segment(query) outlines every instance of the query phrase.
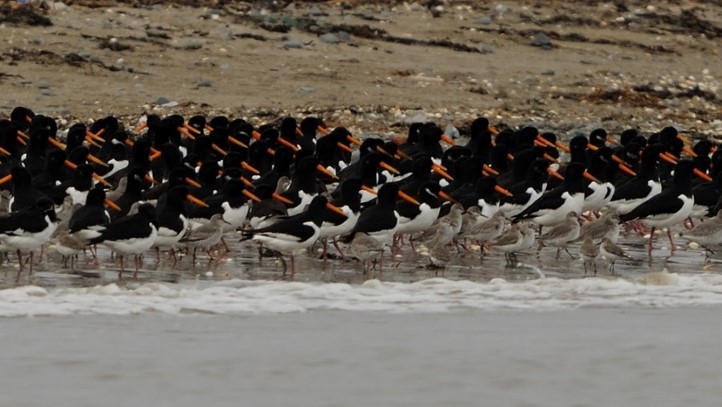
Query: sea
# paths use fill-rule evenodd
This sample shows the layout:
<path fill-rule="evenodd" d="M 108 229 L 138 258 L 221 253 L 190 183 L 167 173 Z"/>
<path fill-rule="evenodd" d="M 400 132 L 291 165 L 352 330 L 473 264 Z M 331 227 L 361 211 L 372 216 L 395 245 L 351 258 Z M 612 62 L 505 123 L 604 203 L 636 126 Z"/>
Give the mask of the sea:
<path fill-rule="evenodd" d="M 129 271 L 119 281 L 117 261 L 102 250 L 98 260 L 81 255 L 75 269 L 65 268 L 50 248 L 32 276 L 22 273 L 16 283 L 17 263 L 7 262 L 0 269 L 0 361 L 0 406 L 480 406 L 717 406 L 722 396 L 722 323 L 722 265 L 699 250 L 682 247 L 673 255 L 662 245 L 647 257 L 643 241 L 637 239 L 624 245 L 633 259 L 618 261 L 613 272 L 600 260 L 596 275 L 563 252 L 558 260 L 549 247 L 519 256 L 520 264 L 507 265 L 501 253 L 457 253 L 443 270 L 427 268 L 424 252 L 388 258 L 383 268 L 364 275 L 356 262 L 335 259 L 324 262 L 315 253 L 296 256 L 296 272 L 284 271 L 281 263 L 271 258 L 259 260 L 254 246 L 231 246 L 232 252 L 214 260 L 182 258 L 171 268 L 171 258 L 146 254 L 137 281 Z"/>

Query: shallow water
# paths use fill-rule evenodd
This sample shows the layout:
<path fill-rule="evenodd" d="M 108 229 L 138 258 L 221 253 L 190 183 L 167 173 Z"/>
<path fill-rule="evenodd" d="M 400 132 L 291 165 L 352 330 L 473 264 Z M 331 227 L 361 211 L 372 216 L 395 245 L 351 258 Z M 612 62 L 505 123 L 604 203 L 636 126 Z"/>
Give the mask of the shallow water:
<path fill-rule="evenodd" d="M 359 263 L 331 260 L 325 263 L 308 255 L 296 256 L 296 273 L 284 272 L 275 259 L 259 260 L 253 243 L 233 244 L 232 253 L 216 260 L 182 258 L 174 268 L 166 255 L 157 264 L 152 253 L 147 254 L 138 280 L 117 278 L 117 263 L 101 248 L 99 265 L 81 256 L 76 270 L 65 269 L 52 251 L 36 268 L 36 275 L 23 274 L 16 285 L 16 264 L 4 265 L 0 275 L 4 289 L 0 289 L 0 340 L 3 345 L 0 387 L 2 406 L 195 406 L 199 405 L 312 406 L 382 405 L 387 406 L 466 406 L 489 405 L 534 406 L 638 406 L 717 405 L 722 392 L 719 382 L 722 287 L 720 264 L 706 262 L 702 250 L 678 250 L 672 258 L 665 247 L 657 249 L 649 262 L 641 238 L 627 237 L 624 246 L 635 259 L 618 263 L 613 276 L 600 260 L 597 276 L 585 275 L 581 261 L 554 257 L 554 250 L 547 248 L 520 256 L 521 265 L 506 267 L 503 254 L 492 252 L 481 261 L 476 253 L 456 255 L 444 271 L 425 269 L 426 257 L 406 251 L 392 261 L 388 256 L 384 270 L 364 276 Z"/>
<path fill-rule="evenodd" d="M 712 305 L 722 303 L 722 265 L 706 260 L 702 249 L 679 248 L 672 257 L 666 247 L 659 245 L 649 260 L 641 236 L 628 236 L 621 243 L 632 256 L 632 260 L 618 260 L 613 275 L 600 258 L 597 263 L 598 275 L 585 274 L 582 261 L 563 254 L 556 260 L 554 248 L 544 248 L 519 256 L 520 263 L 513 267 L 506 265 L 503 253 L 492 251 L 481 260 L 478 251 L 457 253 L 443 270 L 426 268 L 428 257 L 405 248 L 396 258 L 387 253 L 384 268 L 364 275 L 358 262 L 335 259 L 324 262 L 308 254 L 296 255 L 296 273 L 284 272 L 281 264 L 274 258 L 259 259 L 256 245 L 251 242 L 232 242 L 231 252 L 212 260 L 205 253 L 194 261 L 188 256 L 181 258 L 173 267 L 172 258 L 164 253 L 158 262 L 152 252 L 146 253 L 138 280 L 132 280 L 132 258 L 122 281 L 118 279 L 118 263 L 105 248 L 99 248 L 99 262 L 80 254 L 75 269 L 64 268 L 57 254 L 50 249 L 31 277 L 24 271 L 16 284 L 17 262 L 5 263 L 0 270 L 0 316 L 87 314 L 192 313 L 244 314 L 302 312 L 320 310 L 346 310 L 402 312 L 447 312 L 478 309 L 564 309 L 586 307 L 655 307 Z M 572 253 L 578 253 L 578 244 L 569 248 Z"/>
<path fill-rule="evenodd" d="M 126 317 L 96 316 L 45 317 L 4 319 L 0 337 L 4 350 L 0 369 L 3 406 L 175 406 L 360 406 L 467 406 L 490 405 L 525 406 L 641 406 L 718 405 L 722 392 L 719 382 L 720 338 L 722 326 L 718 324 L 720 307 L 652 309 L 583 309 L 547 312 L 511 311 L 460 311 L 447 314 L 319 311 L 299 314 L 243 316 L 219 315 L 192 315 L 172 316 L 154 313 Z"/>

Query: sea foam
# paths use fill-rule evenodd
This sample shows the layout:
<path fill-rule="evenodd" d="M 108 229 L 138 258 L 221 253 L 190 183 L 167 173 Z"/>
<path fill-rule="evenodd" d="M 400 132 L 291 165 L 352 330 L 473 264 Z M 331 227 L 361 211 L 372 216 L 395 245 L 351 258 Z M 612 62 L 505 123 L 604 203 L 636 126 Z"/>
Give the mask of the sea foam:
<path fill-rule="evenodd" d="M 95 314 L 121 315 L 151 313 L 181 314 L 196 313 L 241 315 L 309 312 L 323 310 L 388 312 L 454 312 L 468 310 L 554 310 L 587 307 L 676 307 L 722 304 L 722 276 L 714 274 L 676 274 L 663 272 L 633 280 L 601 278 L 566 279 L 548 278 L 512 282 L 499 278 L 484 282 L 433 278 L 411 283 L 386 282 L 378 280 L 370 280 L 358 285 L 338 283 L 310 283 L 249 280 L 205 281 L 184 284 L 154 283 L 119 285 L 115 283 L 90 287 L 49 288 L 28 286 L 0 290 L 0 316 L 11 317 L 17 316 Z"/>

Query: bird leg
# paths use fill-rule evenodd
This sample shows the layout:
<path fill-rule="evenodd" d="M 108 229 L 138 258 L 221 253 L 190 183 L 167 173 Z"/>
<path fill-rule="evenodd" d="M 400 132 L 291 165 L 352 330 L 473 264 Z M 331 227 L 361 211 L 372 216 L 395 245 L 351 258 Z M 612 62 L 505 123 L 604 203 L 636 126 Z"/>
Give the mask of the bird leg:
<path fill-rule="evenodd" d="M 671 253 L 674 253 L 676 248 L 672 237 L 671 228 L 667 228 L 667 232 L 668 238 L 670 243 Z"/>
<path fill-rule="evenodd" d="M 133 276 L 134 281 L 135 280 L 137 280 L 137 275 L 138 277 L 140 259 L 138 255 L 134 255 L 134 262 L 135 268 Z"/>
<path fill-rule="evenodd" d="M 345 259 L 346 261 L 346 257 L 340 248 L 337 241 L 336 237 L 334 237 L 333 240 L 333 244 L 335 248 L 338 252 L 344 261 Z"/>
<path fill-rule="evenodd" d="M 648 243 L 648 253 L 649 257 L 651 257 L 653 246 L 653 241 L 654 233 L 656 228 L 654 227 L 652 227 L 650 233 L 650 235 Z"/>
<path fill-rule="evenodd" d="M 120 270 L 118 275 L 118 279 L 120 280 L 122 279 L 122 275 L 124 271 L 124 256 L 122 255 L 120 255 Z"/>
<path fill-rule="evenodd" d="M 34 251 L 31 250 L 30 253 L 28 260 L 29 262 L 29 276 L 32 276 L 33 272 L 33 261 Z"/>
<path fill-rule="evenodd" d="M 227 243 L 223 237 L 221 237 L 221 243 L 223 244 L 224 248 L 228 254 L 231 250 Z"/>
<path fill-rule="evenodd" d="M 569 255 L 571 259 L 575 259 L 574 255 L 569 251 L 567 247 L 564 247 L 564 251 L 565 250 L 568 255 L 569 253 Z"/>

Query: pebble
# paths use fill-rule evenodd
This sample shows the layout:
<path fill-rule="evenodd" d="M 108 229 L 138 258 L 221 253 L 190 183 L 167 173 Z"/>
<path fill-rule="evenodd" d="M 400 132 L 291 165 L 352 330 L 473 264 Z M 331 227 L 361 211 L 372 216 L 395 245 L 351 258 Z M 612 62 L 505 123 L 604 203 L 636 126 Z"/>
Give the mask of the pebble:
<path fill-rule="evenodd" d="M 200 88 L 201 87 L 205 87 L 209 88 L 212 87 L 212 82 L 209 80 L 201 80 L 196 86 Z"/>
<path fill-rule="evenodd" d="M 489 45 L 485 44 L 478 47 L 479 52 L 483 54 L 491 54 L 495 51 L 493 47 Z"/>
<path fill-rule="evenodd" d="M 336 33 L 336 34 L 341 42 L 342 42 L 346 43 L 351 41 L 351 37 L 349 33 L 344 31 L 340 31 Z"/>
<path fill-rule="evenodd" d="M 189 50 L 194 50 L 201 49 L 203 46 L 203 42 L 198 40 L 192 39 L 190 40 L 183 41 L 180 45 L 181 50 L 182 49 Z"/>
<path fill-rule="evenodd" d="M 483 16 L 475 20 L 473 24 L 479 26 L 484 25 L 489 25 L 493 22 L 492 21 L 491 17 L 487 16 Z"/>
<path fill-rule="evenodd" d="M 38 82 L 36 85 L 38 89 L 49 89 L 50 87 L 50 85 L 46 82 Z"/>
<path fill-rule="evenodd" d="M 282 47 L 286 49 L 299 49 L 303 48 L 303 43 L 299 40 L 293 39 L 289 39 L 284 41 L 283 40 Z"/>
<path fill-rule="evenodd" d="M 163 105 L 168 103 L 171 101 L 167 98 L 162 96 L 160 97 L 158 97 L 153 103 L 153 104 L 158 105 Z"/>
<path fill-rule="evenodd" d="M 327 14 L 317 6 L 313 6 L 308 10 L 307 14 L 311 16 L 317 16 L 315 17 L 322 16 L 326 16 Z"/>
<path fill-rule="evenodd" d="M 535 34 L 531 42 L 532 47 L 533 46 L 540 47 L 545 49 L 549 49 L 553 48 L 553 44 L 550 38 L 545 33 L 541 32 L 540 32 L 536 34 Z"/>
<path fill-rule="evenodd" d="M 551 69 L 549 69 L 541 72 L 541 75 L 549 76 L 553 76 L 555 75 L 555 71 Z"/>
<path fill-rule="evenodd" d="M 312 87 L 308 86 L 301 86 L 297 89 L 297 93 L 306 95 L 307 94 L 312 94 L 316 92 L 316 89 Z"/>
<path fill-rule="evenodd" d="M 321 35 L 319 38 L 319 40 L 325 43 L 332 44 L 337 44 L 341 42 L 339 36 L 333 33 L 328 33 Z"/>

